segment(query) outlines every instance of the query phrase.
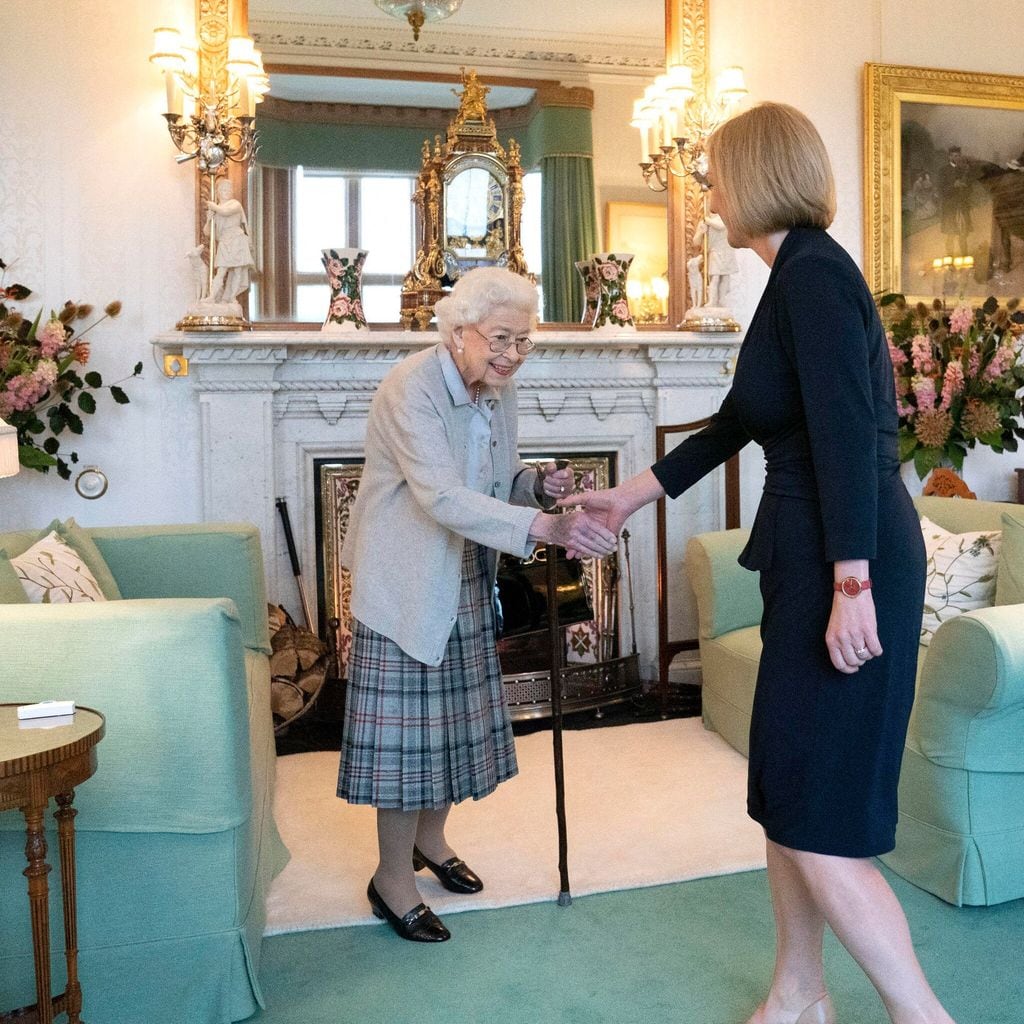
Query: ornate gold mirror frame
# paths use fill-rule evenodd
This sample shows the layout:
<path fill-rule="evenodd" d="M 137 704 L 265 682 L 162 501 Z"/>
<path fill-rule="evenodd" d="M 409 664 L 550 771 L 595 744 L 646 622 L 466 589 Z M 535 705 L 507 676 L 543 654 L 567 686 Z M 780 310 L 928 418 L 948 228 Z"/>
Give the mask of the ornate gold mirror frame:
<path fill-rule="evenodd" d="M 672 285 L 669 298 L 668 321 L 676 324 L 683 319 L 686 309 L 685 268 L 692 246 L 692 228 L 701 217 L 702 197 L 699 187 L 691 178 L 679 179 L 673 177 L 669 186 L 668 203 L 668 278 Z M 701 91 L 706 87 L 709 63 L 708 42 L 708 21 L 710 0 L 665 0 L 665 24 L 666 58 L 668 63 L 683 61 L 692 67 L 694 86 Z M 222 71 L 227 55 L 227 41 L 230 35 L 248 33 L 248 0 L 196 0 L 197 36 L 221 64 Z M 204 182 L 197 180 L 196 201 L 196 238 L 201 239 L 205 215 Z M 246 168 L 233 166 L 230 171 L 237 196 L 246 197 L 247 190 L 243 187 Z M 428 191 L 424 203 L 430 202 Z"/>

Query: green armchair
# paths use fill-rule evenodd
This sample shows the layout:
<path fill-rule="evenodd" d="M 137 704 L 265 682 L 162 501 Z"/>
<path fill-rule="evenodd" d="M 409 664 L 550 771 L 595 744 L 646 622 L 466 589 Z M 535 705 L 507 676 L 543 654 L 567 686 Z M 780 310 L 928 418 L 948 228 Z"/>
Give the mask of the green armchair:
<path fill-rule="evenodd" d="M 895 872 L 954 905 L 989 905 L 1024 897 L 1024 661 L 1024 604 L 1005 603 L 967 613 L 940 626 L 929 647 L 920 648 L 916 699 L 908 730 L 899 792 L 900 810 L 896 850 L 880 858 Z M 734 530 L 698 535 L 689 541 L 685 568 L 698 600 L 704 723 L 746 756 L 751 709 L 761 646 L 759 627 L 762 608 L 757 577 L 735 563 L 750 531 Z M 1024 531 L 1024 507 L 1006 503 L 926 497 L 914 499 L 919 513 L 953 533 L 1007 529 L 1006 516 Z M 1024 549 L 1005 535 L 997 572 L 1024 581 Z M 1020 590 L 998 587 L 996 601 L 1019 600 Z"/>
<path fill-rule="evenodd" d="M 257 531 L 250 526 L 210 525 L 89 529 L 126 600 L 74 605 L 0 604 L 0 702 L 31 702 L 59 696 L 97 709 L 106 716 L 106 736 L 98 747 L 98 771 L 76 794 L 79 960 L 85 1019 L 110 1024 L 224 1024 L 251 1016 L 264 1003 L 257 978 L 269 883 L 288 858 L 272 816 L 275 758 L 270 701 L 269 644 L 262 559 Z M 31 936 L 24 877 L 24 826 L 18 814 L 0 815 L 0 1011 L 34 1002 Z M 63 983 L 60 941 L 59 865 L 51 855 L 51 937 L 54 944 L 55 990 Z M 0 534 L 0 548 L 15 556 L 31 546 L 35 532 Z M 56 835 L 48 838 L 51 854 L 57 850 Z"/>

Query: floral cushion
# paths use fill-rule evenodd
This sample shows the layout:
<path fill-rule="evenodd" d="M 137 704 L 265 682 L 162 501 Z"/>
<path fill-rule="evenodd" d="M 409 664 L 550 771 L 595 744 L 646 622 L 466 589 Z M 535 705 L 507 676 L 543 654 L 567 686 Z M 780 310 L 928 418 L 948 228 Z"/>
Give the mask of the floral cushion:
<path fill-rule="evenodd" d="M 921 524 L 927 556 L 927 570 L 921 636 L 921 644 L 928 645 L 941 624 L 968 611 L 994 605 L 997 563 L 1002 536 L 1000 530 L 953 534 L 922 516 Z"/>
<path fill-rule="evenodd" d="M 52 530 L 23 553 L 10 561 L 30 602 L 35 603 L 70 603 L 106 601 L 105 597 L 95 577 L 78 553 Z"/>

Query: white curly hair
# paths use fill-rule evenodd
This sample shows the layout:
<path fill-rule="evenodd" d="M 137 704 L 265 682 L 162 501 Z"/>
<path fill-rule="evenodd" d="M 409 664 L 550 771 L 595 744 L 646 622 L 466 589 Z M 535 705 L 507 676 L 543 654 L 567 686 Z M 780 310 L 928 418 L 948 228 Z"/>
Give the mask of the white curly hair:
<path fill-rule="evenodd" d="M 435 304 L 434 309 L 439 333 L 445 344 L 450 344 L 454 328 L 478 324 L 483 321 L 499 306 L 510 306 L 529 315 L 531 332 L 536 326 L 538 315 L 538 295 L 536 287 L 526 278 L 503 268 L 488 267 L 470 270 L 457 281 L 449 294 Z"/>

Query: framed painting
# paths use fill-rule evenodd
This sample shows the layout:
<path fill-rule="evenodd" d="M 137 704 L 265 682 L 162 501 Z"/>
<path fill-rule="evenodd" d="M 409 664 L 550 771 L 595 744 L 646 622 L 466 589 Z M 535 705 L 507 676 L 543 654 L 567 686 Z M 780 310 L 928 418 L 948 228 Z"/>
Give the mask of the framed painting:
<path fill-rule="evenodd" d="M 868 63 L 865 67 L 865 272 L 873 293 L 900 292 L 914 300 L 941 297 L 978 303 L 991 294 L 1002 300 L 1024 296 L 1024 77 L 940 70 Z"/>

